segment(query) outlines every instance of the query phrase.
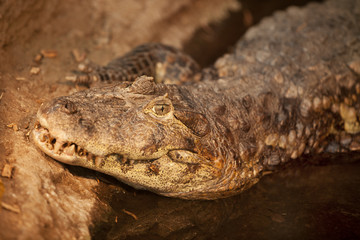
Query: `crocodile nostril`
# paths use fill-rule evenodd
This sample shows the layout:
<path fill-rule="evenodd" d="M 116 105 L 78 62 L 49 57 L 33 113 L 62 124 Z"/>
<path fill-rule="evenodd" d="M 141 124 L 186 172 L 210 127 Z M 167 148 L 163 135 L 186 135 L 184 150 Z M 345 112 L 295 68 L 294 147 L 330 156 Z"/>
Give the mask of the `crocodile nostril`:
<path fill-rule="evenodd" d="M 71 114 L 75 113 L 77 111 L 76 107 L 74 103 L 70 101 L 65 101 L 63 104 L 62 111 L 66 113 Z"/>

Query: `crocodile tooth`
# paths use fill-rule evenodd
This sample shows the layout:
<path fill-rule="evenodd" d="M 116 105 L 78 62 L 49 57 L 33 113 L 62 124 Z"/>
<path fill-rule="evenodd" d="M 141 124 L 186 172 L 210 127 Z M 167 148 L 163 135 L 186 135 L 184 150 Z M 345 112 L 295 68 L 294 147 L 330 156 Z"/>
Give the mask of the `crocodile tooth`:
<path fill-rule="evenodd" d="M 102 163 L 102 158 L 100 157 L 96 157 L 94 161 L 96 167 L 100 167 Z"/>
<path fill-rule="evenodd" d="M 90 153 L 89 152 L 86 156 L 88 161 L 92 160 L 94 155 Z"/>
<path fill-rule="evenodd" d="M 59 153 L 59 151 L 63 145 L 63 142 L 59 141 L 56 141 L 54 145 L 54 151 L 55 153 Z"/>
<path fill-rule="evenodd" d="M 40 134 L 39 139 L 41 142 L 45 142 L 46 138 L 45 133 L 44 132 Z"/>
<path fill-rule="evenodd" d="M 75 145 L 73 144 L 69 146 L 64 149 L 64 153 L 67 155 L 72 156 L 74 154 L 75 150 Z"/>
<path fill-rule="evenodd" d="M 79 156 L 83 156 L 87 153 L 86 152 L 83 148 L 79 148 L 78 150 L 78 154 Z"/>
<path fill-rule="evenodd" d="M 127 163 L 128 160 L 127 157 L 123 156 L 120 158 L 120 160 L 123 164 Z"/>
<path fill-rule="evenodd" d="M 48 134 L 44 134 L 44 135 L 46 142 L 50 144 L 50 135 Z"/>
<path fill-rule="evenodd" d="M 48 143 L 47 141 L 46 146 L 49 150 L 53 150 L 54 146 L 49 142 Z"/>

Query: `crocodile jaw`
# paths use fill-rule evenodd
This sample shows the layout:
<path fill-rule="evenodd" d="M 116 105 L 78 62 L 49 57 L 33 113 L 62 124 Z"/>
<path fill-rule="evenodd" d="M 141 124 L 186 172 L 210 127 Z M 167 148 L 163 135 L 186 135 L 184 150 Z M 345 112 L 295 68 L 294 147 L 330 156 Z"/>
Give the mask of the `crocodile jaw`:
<path fill-rule="evenodd" d="M 83 148 L 74 143 L 63 140 L 59 137 L 52 135 L 47 128 L 43 127 L 37 122 L 31 134 L 32 139 L 36 145 L 41 150 L 49 156 L 59 161 L 67 164 L 83 166 L 88 167 L 91 165 L 94 165 L 98 167 L 101 166 L 103 160 L 103 156 L 96 156 L 93 154 L 88 152 Z"/>
<path fill-rule="evenodd" d="M 31 135 L 33 141 L 45 154 L 63 163 L 67 164 L 80 166 L 95 170 L 112 176 L 125 183 L 138 189 L 146 189 L 162 195 L 190 199 L 199 197 L 195 194 L 194 197 L 189 196 L 189 192 L 198 191 L 206 186 L 213 186 L 212 182 L 216 180 L 215 168 L 208 165 L 197 165 L 195 174 L 193 166 L 195 164 L 190 163 L 175 161 L 167 155 L 155 159 L 145 160 L 132 160 L 126 159 L 117 154 L 111 154 L 104 156 L 97 156 L 89 152 L 75 143 L 66 141 L 61 138 L 54 135 L 49 130 L 38 123 L 36 123 Z"/>

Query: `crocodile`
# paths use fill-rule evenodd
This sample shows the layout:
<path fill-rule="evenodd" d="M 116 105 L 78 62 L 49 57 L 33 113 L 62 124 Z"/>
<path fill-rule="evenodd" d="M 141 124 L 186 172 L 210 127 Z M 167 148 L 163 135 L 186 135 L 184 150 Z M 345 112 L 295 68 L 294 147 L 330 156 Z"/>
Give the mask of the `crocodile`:
<path fill-rule="evenodd" d="M 32 139 L 41 150 L 51 157 L 63 163 L 85 167 L 110 175 L 138 189 L 145 189 L 161 195 L 186 199 L 213 199 L 227 197 L 241 192 L 256 184 L 264 174 L 275 170 L 305 155 L 330 154 L 360 150 L 360 125 L 359 121 L 360 97 L 360 3 L 355 0 L 336 1 L 332 0 L 323 3 L 312 3 L 303 8 L 295 7 L 276 13 L 248 31 L 236 45 L 234 52 L 225 55 L 217 60 L 212 67 L 201 71 L 196 62 L 185 54 L 171 47 L 155 43 L 144 45 L 103 67 L 96 67 L 77 79 L 91 86 L 94 82 L 101 85 L 54 99 L 42 105 L 38 111 L 36 124 L 32 132 Z M 101 86 L 105 82 L 114 84 Z"/>

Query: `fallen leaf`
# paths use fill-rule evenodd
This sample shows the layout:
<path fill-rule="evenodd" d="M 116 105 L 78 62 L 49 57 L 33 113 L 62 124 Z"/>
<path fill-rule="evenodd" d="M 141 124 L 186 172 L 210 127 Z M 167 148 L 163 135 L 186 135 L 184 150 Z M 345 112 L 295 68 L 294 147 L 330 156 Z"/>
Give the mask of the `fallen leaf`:
<path fill-rule="evenodd" d="M 11 178 L 12 174 L 13 166 L 9 165 L 10 164 L 5 164 L 4 168 L 3 168 L 1 176 L 4 177 Z"/>

